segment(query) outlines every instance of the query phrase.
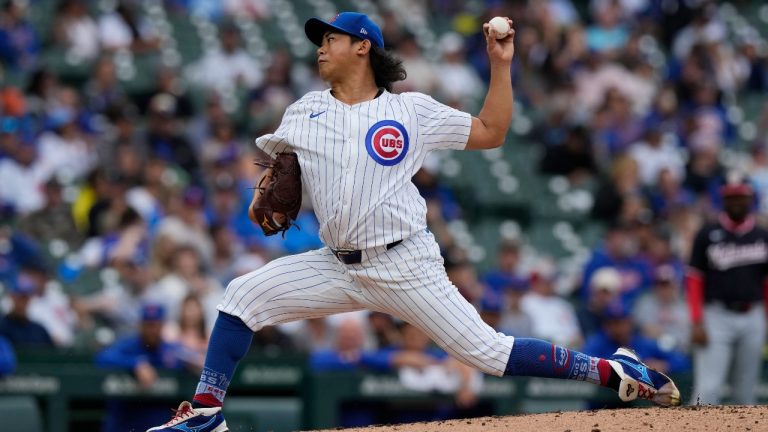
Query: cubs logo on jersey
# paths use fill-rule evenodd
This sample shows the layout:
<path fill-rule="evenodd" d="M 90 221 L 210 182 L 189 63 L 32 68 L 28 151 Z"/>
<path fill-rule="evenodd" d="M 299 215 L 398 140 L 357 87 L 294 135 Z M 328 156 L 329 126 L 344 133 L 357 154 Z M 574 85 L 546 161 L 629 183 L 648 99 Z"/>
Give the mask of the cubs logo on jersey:
<path fill-rule="evenodd" d="M 382 120 L 373 125 L 368 131 L 365 141 L 367 151 L 371 157 L 378 163 L 385 166 L 391 166 L 397 164 L 406 156 L 409 146 L 409 139 L 408 134 L 404 126 L 399 122 L 392 120 Z"/>

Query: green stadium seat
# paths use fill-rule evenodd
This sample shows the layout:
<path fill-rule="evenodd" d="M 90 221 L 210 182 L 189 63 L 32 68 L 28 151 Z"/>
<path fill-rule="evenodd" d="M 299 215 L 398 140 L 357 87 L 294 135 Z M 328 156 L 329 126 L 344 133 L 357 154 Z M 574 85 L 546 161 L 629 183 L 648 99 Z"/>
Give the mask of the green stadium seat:
<path fill-rule="evenodd" d="M 34 397 L 30 396 L 5 396 L 0 398 L 0 419 L 2 419 L 2 430 L 17 432 L 43 432 L 43 427 L 41 419 L 41 413 Z"/>

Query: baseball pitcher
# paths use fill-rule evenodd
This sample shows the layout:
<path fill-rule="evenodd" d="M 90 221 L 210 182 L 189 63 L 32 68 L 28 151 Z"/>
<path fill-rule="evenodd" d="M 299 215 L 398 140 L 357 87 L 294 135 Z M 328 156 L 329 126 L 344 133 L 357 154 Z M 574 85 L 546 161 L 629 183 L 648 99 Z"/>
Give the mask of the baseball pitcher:
<path fill-rule="evenodd" d="M 308 93 L 288 108 L 277 131 L 257 138 L 256 145 L 276 160 L 257 191 L 249 215 L 268 235 L 290 228 L 300 202 L 301 187 L 306 189 L 320 224 L 320 236 L 326 247 L 297 255 L 282 257 L 229 283 L 213 331 L 204 368 L 192 404 L 183 401 L 171 421 L 148 431 L 194 430 L 200 432 L 219 432 L 228 430 L 220 409 L 237 363 L 247 352 L 252 335 L 264 326 L 364 309 L 389 313 L 421 329 L 453 357 L 488 374 L 545 377 L 586 381 L 616 390 L 623 401 L 645 398 L 665 406 L 680 404 L 679 391 L 668 377 L 647 367 L 629 350 L 621 349 L 608 359 L 596 358 L 539 340 L 515 338 L 493 331 L 448 280 L 435 238 L 427 229 L 425 202 L 411 180 L 431 150 L 481 150 L 502 146 L 514 112 L 510 71 L 514 50 L 512 21 L 501 17 L 483 25 L 492 75 L 483 108 L 476 117 L 449 107 L 421 93 L 391 94 L 391 84 L 407 76 L 399 60 L 386 49 L 380 28 L 365 14 L 344 12 L 328 22 L 312 18 L 305 23 L 305 34 L 317 48 L 317 68 L 330 89 Z"/>

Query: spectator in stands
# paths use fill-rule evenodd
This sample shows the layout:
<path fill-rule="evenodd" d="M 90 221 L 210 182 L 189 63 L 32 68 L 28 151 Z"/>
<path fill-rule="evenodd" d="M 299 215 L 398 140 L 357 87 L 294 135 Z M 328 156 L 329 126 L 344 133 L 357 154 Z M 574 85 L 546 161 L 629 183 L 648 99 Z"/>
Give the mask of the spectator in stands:
<path fill-rule="evenodd" d="M 166 341 L 162 334 L 163 325 L 166 317 L 164 308 L 159 304 L 146 303 L 141 308 L 141 322 L 138 332 L 120 339 L 97 354 L 95 360 L 97 367 L 123 370 L 134 374 L 140 388 L 146 390 L 150 389 L 158 382 L 158 371 L 180 371 L 186 367 L 185 361 L 187 357 L 179 344 Z M 103 430 L 107 432 L 122 432 L 126 430 L 140 430 L 167 416 L 167 410 L 144 401 L 140 403 L 117 399 L 111 399 L 106 402 L 108 412 L 104 419 Z"/>
<path fill-rule="evenodd" d="M 100 50 L 99 41 L 99 30 L 95 20 L 88 13 L 88 5 L 82 0 L 65 0 L 59 2 L 53 25 L 53 40 L 56 45 L 67 48 L 68 55 L 75 59 L 86 61 L 94 60 L 98 55 Z"/>
<path fill-rule="evenodd" d="M 531 273 L 530 280 L 530 289 L 523 297 L 521 301 L 521 308 L 532 320 L 532 336 L 552 341 L 557 345 L 575 348 L 581 346 L 583 341 L 582 334 L 573 306 L 567 301 L 556 294 L 555 285 L 558 275 L 554 263 L 546 259 L 542 259 L 535 267 Z"/>
<path fill-rule="evenodd" d="M 549 146 L 545 149 L 545 153 L 539 165 L 539 170 L 545 174 L 566 176 L 572 184 L 578 184 L 588 179 L 593 175 L 597 173 L 597 166 L 594 157 L 589 132 L 582 126 L 574 126 L 569 129 L 563 143 L 558 145 Z"/>
<path fill-rule="evenodd" d="M 603 246 L 595 250 L 584 268 L 581 290 L 583 300 L 587 302 L 590 293 L 589 284 L 594 273 L 602 267 L 614 267 L 620 272 L 622 281 L 621 292 L 621 300 L 631 305 L 650 285 L 652 278 L 651 270 L 648 264 L 638 256 L 638 242 L 627 224 L 618 223 L 610 226 L 606 232 Z"/>
<path fill-rule="evenodd" d="M 26 266 L 21 269 L 21 275 L 29 280 L 31 284 L 35 289 L 35 293 L 30 300 L 27 309 L 28 320 L 38 323 L 44 327 L 56 347 L 68 348 L 73 346 L 79 329 L 77 317 L 72 308 L 69 294 L 63 290 L 61 285 L 53 280 L 52 275 L 47 266 L 41 263 L 34 266 Z"/>
<path fill-rule="evenodd" d="M 746 64 L 747 76 L 744 90 L 756 92 L 764 91 L 768 90 L 768 64 L 766 61 L 765 56 L 760 54 L 759 45 L 755 40 L 749 39 L 741 41 L 738 48 L 743 59 Z"/>
<path fill-rule="evenodd" d="M 126 199 L 126 193 L 128 188 L 127 179 L 120 177 L 114 173 L 106 173 L 99 173 L 100 177 L 96 191 L 98 195 L 88 212 L 88 227 L 86 235 L 90 238 L 97 238 L 101 241 L 111 239 L 114 234 L 121 228 L 121 221 L 129 217 L 133 218 L 138 216 L 135 211 L 128 206 Z"/>
<path fill-rule="evenodd" d="M 43 254 L 38 245 L 28 237 L 12 229 L 13 219 L 14 215 L 12 211 L 0 206 L 0 242 L 4 247 L 0 248 L 0 284 L 12 286 L 16 283 L 16 278 L 20 270 L 24 268 L 33 268 L 45 265 L 45 259 Z"/>
<path fill-rule="evenodd" d="M 682 179 L 678 177 L 668 168 L 664 168 L 659 172 L 659 176 L 654 188 L 648 190 L 648 198 L 651 210 L 658 217 L 666 217 L 672 208 L 676 206 L 692 206 L 695 202 L 695 196 L 680 183 Z"/>
<path fill-rule="evenodd" d="M 365 331 L 361 321 L 349 316 L 337 325 L 334 347 L 330 349 L 318 349 L 311 353 L 309 362 L 312 370 L 319 371 L 346 370 L 353 370 L 359 367 L 364 367 L 381 370 L 385 370 L 390 366 L 387 357 L 364 349 Z"/>
<path fill-rule="evenodd" d="M 563 145 L 569 131 L 577 120 L 573 108 L 574 88 L 571 82 L 566 82 L 563 80 L 554 84 L 545 101 L 543 101 L 541 108 L 543 119 L 538 122 L 532 129 L 529 135 L 529 139 L 533 142 L 540 144 L 546 147 Z"/>
<path fill-rule="evenodd" d="M 221 95 L 217 92 L 213 90 L 208 90 L 205 96 L 205 103 L 203 111 L 196 114 L 189 122 L 186 133 L 186 137 L 193 145 L 198 153 L 202 151 L 202 146 L 206 139 L 213 134 L 213 125 L 222 122 L 230 121 L 229 115 L 224 108 Z"/>
<path fill-rule="evenodd" d="M 501 291 L 503 308 L 498 329 L 504 334 L 519 337 L 529 337 L 533 335 L 532 324 L 532 319 L 522 308 L 522 299 L 528 289 L 528 281 L 522 280 L 518 278 L 510 278 L 506 283 L 502 285 Z"/>
<path fill-rule="evenodd" d="M 188 177 L 188 181 L 193 184 L 202 184 L 202 175 L 198 158 L 195 149 L 183 133 L 178 116 L 177 100 L 175 96 L 161 93 L 151 98 L 147 124 L 148 125 L 146 138 L 151 156 L 165 160 L 169 164 L 182 168 Z"/>
<path fill-rule="evenodd" d="M 180 315 L 180 309 L 183 299 L 190 294 L 198 296 L 203 307 L 206 322 L 214 322 L 218 312 L 215 307 L 221 299 L 223 288 L 218 282 L 206 274 L 198 250 L 191 245 L 179 245 L 171 256 L 172 261 L 171 272 L 160 279 L 149 289 L 148 296 L 165 306 L 169 320 L 177 320 Z"/>
<path fill-rule="evenodd" d="M 18 72 L 30 72 L 37 66 L 40 46 L 38 36 L 35 30 L 26 20 L 27 2 L 20 0 L 8 0 L 3 3 L 0 13 L 0 59 L 10 70 Z"/>
<path fill-rule="evenodd" d="M 605 309 L 610 305 L 618 301 L 622 284 L 621 275 L 614 267 L 603 267 L 594 272 L 589 283 L 590 294 L 586 302 L 579 303 L 577 311 L 580 327 L 587 338 L 599 330 L 601 326 L 602 316 Z"/>
<path fill-rule="evenodd" d="M 587 28 L 586 38 L 589 49 L 605 54 L 611 57 L 615 57 L 618 53 L 626 44 L 629 38 L 628 31 L 621 22 L 621 13 L 620 2 L 616 1 L 602 1 L 592 8 L 594 24 Z"/>
<path fill-rule="evenodd" d="M 136 244 L 140 233 L 139 227 L 135 227 L 129 231 L 129 235 L 122 239 L 123 245 L 116 246 L 115 251 L 125 251 L 125 254 L 115 252 L 105 266 L 118 274 L 118 280 L 103 286 L 95 293 L 79 297 L 74 300 L 73 306 L 79 315 L 82 328 L 93 328 L 96 317 L 102 321 L 119 336 L 133 333 L 138 326 L 140 321 L 141 306 L 151 280 L 150 270 L 146 263 L 146 255 L 129 253 L 131 244 Z"/>
<path fill-rule="evenodd" d="M 672 349 L 663 349 L 657 341 L 646 337 L 640 334 L 632 321 L 629 309 L 619 302 L 610 305 L 604 310 L 602 327 L 600 331 L 589 337 L 582 348 L 583 352 L 594 356 L 609 355 L 614 352 L 620 347 L 628 347 L 636 352 L 648 366 L 664 373 L 676 373 L 690 371 L 690 361 L 682 352 Z"/>
<path fill-rule="evenodd" d="M 669 265 L 663 265 L 656 268 L 654 274 L 654 283 L 652 291 L 641 298 L 636 305 L 633 311 L 633 318 L 643 336 L 658 341 L 659 345 L 668 349 L 673 349 L 688 353 L 691 329 L 687 306 L 681 294 L 681 287 L 682 275 Z"/>
<path fill-rule="evenodd" d="M 62 179 L 72 179 L 81 178 L 93 168 L 97 162 L 96 155 L 86 138 L 77 117 L 77 112 L 71 107 L 61 106 L 49 112 L 47 121 L 52 129 L 44 133 L 37 138 L 38 160 L 42 176 L 46 179 L 54 175 Z"/>
<path fill-rule="evenodd" d="M 234 125 L 227 119 L 223 119 L 212 124 L 211 134 L 205 140 L 202 146 L 202 150 L 200 157 L 204 169 L 210 170 L 210 167 L 216 163 L 225 160 L 236 160 L 240 155 L 243 144 L 235 135 Z"/>
<path fill-rule="evenodd" d="M 396 50 L 403 62 L 404 69 L 408 71 L 408 75 L 405 80 L 396 82 L 393 87 L 395 92 L 414 91 L 432 94 L 436 92 L 439 86 L 439 79 L 434 67 L 424 56 L 421 48 L 415 36 L 411 34 L 407 34 L 400 38 Z"/>
<path fill-rule="evenodd" d="M 705 194 L 713 185 L 722 183 L 725 171 L 719 160 L 718 156 L 720 145 L 719 140 L 715 137 L 705 134 L 696 136 L 692 139 L 688 162 L 686 166 L 686 173 L 683 186 L 697 195 Z"/>
<path fill-rule="evenodd" d="M 202 263 L 206 265 L 211 262 L 213 251 L 213 243 L 208 234 L 208 224 L 204 212 L 205 196 L 203 188 L 195 186 L 189 186 L 184 191 L 180 200 L 178 196 L 171 197 L 172 201 L 166 210 L 166 216 L 157 227 L 156 236 L 165 238 L 177 245 L 188 245 L 195 248 Z"/>
<path fill-rule="evenodd" d="M 58 78 L 54 72 L 46 68 L 39 68 L 32 72 L 24 92 L 27 114 L 37 122 L 40 122 L 44 118 L 46 111 L 53 103 L 59 90 Z"/>
<path fill-rule="evenodd" d="M 214 247 L 213 258 L 209 267 L 211 276 L 217 280 L 222 286 L 226 286 L 230 281 L 239 275 L 237 273 L 238 269 L 237 260 L 243 256 L 243 247 L 241 239 L 236 236 L 231 226 L 225 223 L 218 222 L 211 225 L 210 232 Z M 250 272 L 264 264 L 262 259 L 259 265 L 258 261 L 254 263 L 254 267 L 247 268 L 246 272 Z"/>
<path fill-rule="evenodd" d="M 375 345 L 377 349 L 387 349 L 399 346 L 402 342 L 401 334 L 395 322 L 395 319 L 390 315 L 382 312 L 370 311 L 368 315 L 368 324 L 375 340 Z"/>
<path fill-rule="evenodd" d="M 54 348 L 54 342 L 45 328 L 37 322 L 31 320 L 28 314 L 28 307 L 33 297 L 40 294 L 41 287 L 36 286 L 33 279 L 21 272 L 13 283 L 7 285 L 11 302 L 11 309 L 0 321 L 0 335 L 8 339 L 16 348 Z"/>
<path fill-rule="evenodd" d="M 278 326 L 266 326 L 258 332 L 254 333 L 252 340 L 250 349 L 262 355 L 271 356 L 277 355 L 283 353 L 288 353 L 297 351 L 292 338 Z"/>
<path fill-rule="evenodd" d="M 643 131 L 643 121 L 633 111 L 631 101 L 628 96 L 615 87 L 610 87 L 605 91 L 603 100 L 598 107 L 591 122 L 590 127 L 594 132 L 595 141 L 594 148 L 598 155 L 604 159 L 607 157 L 611 159 L 626 152 L 632 143 L 641 138 Z"/>
<path fill-rule="evenodd" d="M 22 143 L 15 131 L 18 126 L 5 124 L 11 130 L 5 129 L 3 135 L 5 135 L 4 150 L 6 157 L 0 159 L 0 182 L 3 186 L 0 190 L 0 204 L 8 206 L 18 213 L 24 215 L 40 209 L 45 205 L 45 198 L 42 192 L 42 186 L 47 177 L 39 162 L 38 153 L 34 146 Z M 16 123 L 12 119 L 11 123 Z"/>
<path fill-rule="evenodd" d="M 495 291 L 488 289 L 486 289 L 476 307 L 477 310 L 484 322 L 494 329 L 500 332 L 500 327 L 502 312 L 504 308 L 503 300 L 504 300 L 501 294 Z"/>
<path fill-rule="evenodd" d="M 112 58 L 107 55 L 98 59 L 94 64 L 91 78 L 85 85 L 83 89 L 84 99 L 85 106 L 91 111 L 95 113 L 106 113 L 112 110 L 119 109 L 126 109 L 129 101 L 117 78 L 116 67 Z"/>
<path fill-rule="evenodd" d="M 644 139 L 631 145 L 630 153 L 638 166 L 640 181 L 646 186 L 655 186 L 662 171 L 666 170 L 678 181 L 682 181 L 684 174 L 684 163 L 682 155 L 675 142 L 668 139 L 658 130 L 654 129 L 650 129 L 645 132 Z"/>
<path fill-rule="evenodd" d="M 109 52 L 126 49 L 139 53 L 147 52 L 157 49 L 158 43 L 154 30 L 147 20 L 142 19 L 135 3 L 127 0 L 120 0 L 114 11 L 101 16 L 98 22 L 99 32 L 99 39 L 103 50 Z"/>
<path fill-rule="evenodd" d="M 430 392 L 435 391 L 442 393 L 454 394 L 457 407 L 469 407 L 477 403 L 477 395 L 481 386 L 481 376 L 479 372 L 463 364 L 432 345 L 429 337 L 416 327 L 407 323 L 402 323 L 401 327 L 402 341 L 401 347 L 385 354 L 390 367 L 397 369 L 400 381 L 405 387 L 413 390 Z"/>
<path fill-rule="evenodd" d="M 263 65 L 259 65 L 241 46 L 240 34 L 237 28 L 232 24 L 226 24 L 220 29 L 221 49 L 206 52 L 202 58 L 194 64 L 189 66 L 188 73 L 188 78 L 192 83 L 207 89 L 214 89 L 223 93 L 231 93 L 239 89 L 251 89 L 259 85 L 263 79 Z"/>
<path fill-rule="evenodd" d="M 464 297 L 471 303 L 475 304 L 480 302 L 483 297 L 486 287 L 478 280 L 475 268 L 467 259 L 462 257 L 456 258 L 449 256 L 445 258 L 445 266 L 447 275 L 449 279 L 458 290 L 460 294 Z"/>
<path fill-rule="evenodd" d="M 146 93 L 139 93 L 135 98 L 135 102 L 138 107 L 141 114 L 146 115 L 150 110 L 150 104 L 154 97 L 160 94 L 169 95 L 175 99 L 176 114 L 180 118 L 186 120 L 192 117 L 194 113 L 194 106 L 184 81 L 180 75 L 180 71 L 170 67 L 165 66 L 161 66 L 156 70 L 154 86 Z"/>
<path fill-rule="evenodd" d="M 663 149 L 667 143 L 671 143 L 676 146 L 680 146 L 683 132 L 683 119 L 679 107 L 678 97 L 673 86 L 668 83 L 659 90 L 648 113 L 643 121 L 648 132 L 653 131 L 657 133 L 661 136 L 662 146 Z"/>
<path fill-rule="evenodd" d="M 687 57 L 696 45 L 706 41 L 716 41 L 724 39 L 727 34 L 727 30 L 722 22 L 717 15 L 717 9 L 714 2 L 704 2 L 703 6 L 697 9 L 694 14 L 692 21 L 677 33 L 672 46 L 672 52 L 677 59 L 683 59 Z"/>
<path fill-rule="evenodd" d="M 280 326 L 282 330 L 291 336 L 294 346 L 298 352 L 310 354 L 319 351 L 326 352 L 333 351 L 337 338 L 333 328 L 328 319 L 323 318 L 310 319 L 297 323 L 289 323 Z"/>
<path fill-rule="evenodd" d="M 250 116 L 246 126 L 253 136 L 259 136 L 265 133 L 269 133 L 277 128 L 281 119 L 281 115 L 296 97 L 296 93 L 293 89 L 293 82 L 294 64 L 289 51 L 283 49 L 273 52 L 271 62 L 266 70 L 264 82 L 250 92 L 248 99 L 248 109 Z"/>
<path fill-rule="evenodd" d="M 233 17 L 240 16 L 247 16 L 249 20 L 260 21 L 270 17 L 271 16 L 270 7 L 270 3 L 266 0 L 223 0 L 223 7 L 226 14 Z"/>
<path fill-rule="evenodd" d="M 527 286 L 528 282 L 528 275 L 523 274 L 521 267 L 521 244 L 516 240 L 504 240 L 499 243 L 496 255 L 496 269 L 492 270 L 484 275 L 482 279 L 485 284 L 491 289 L 498 292 L 502 292 L 506 286 L 514 285 Z"/>
<path fill-rule="evenodd" d="M 610 223 L 614 223 L 622 218 L 627 202 L 642 194 L 637 163 L 629 156 L 620 156 L 611 161 L 607 177 L 603 178 L 595 196 L 595 201 L 591 213 L 593 218 Z"/>
<path fill-rule="evenodd" d="M 28 215 L 19 221 L 19 230 L 41 245 L 48 245 L 53 240 L 64 241 L 69 250 L 75 250 L 84 240 L 78 231 L 71 213 L 71 207 L 63 200 L 62 185 L 55 177 L 48 180 L 43 188 L 45 207 Z"/>
<path fill-rule="evenodd" d="M 162 158 L 143 156 L 136 156 L 143 162 L 141 168 L 141 178 L 135 181 L 133 187 L 126 193 L 126 199 L 129 205 L 136 210 L 148 225 L 149 229 L 153 234 L 167 211 L 166 205 L 179 179 L 171 175 L 171 170 Z M 130 146 L 136 152 L 136 146 Z M 120 147 L 127 146 L 123 143 Z"/>
<path fill-rule="evenodd" d="M 178 343 L 181 347 L 185 362 L 192 365 L 202 368 L 212 326 L 207 325 L 202 304 L 199 298 L 194 294 L 190 294 L 183 299 L 181 303 L 179 316 L 177 322 L 167 322 L 163 331 L 166 340 Z"/>
<path fill-rule="evenodd" d="M 475 70 L 466 62 L 464 42 L 460 35 L 453 32 L 445 33 L 440 39 L 439 44 L 442 57 L 437 67 L 441 72 L 437 75 L 438 81 L 438 91 L 445 103 L 458 109 L 468 111 L 474 109 L 474 105 L 484 86 L 482 81 Z M 455 83 L 463 83 L 458 85 Z"/>
<path fill-rule="evenodd" d="M 13 346 L 7 338 L 0 336 L 0 378 L 13 373 L 16 368 L 16 358 Z"/>

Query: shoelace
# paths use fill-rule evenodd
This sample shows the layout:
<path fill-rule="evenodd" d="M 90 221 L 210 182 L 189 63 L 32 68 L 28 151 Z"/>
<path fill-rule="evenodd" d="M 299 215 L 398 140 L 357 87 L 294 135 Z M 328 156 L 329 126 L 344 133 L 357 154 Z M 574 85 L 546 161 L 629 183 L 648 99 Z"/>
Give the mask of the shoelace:
<path fill-rule="evenodd" d="M 193 411 L 190 407 L 186 406 L 182 409 L 178 410 L 174 410 L 175 413 L 172 419 L 165 424 L 166 427 L 172 424 L 177 421 L 185 419 L 194 415 Z"/>
<path fill-rule="evenodd" d="M 638 382 L 639 386 L 638 393 L 638 398 L 645 399 L 651 399 L 655 396 L 656 390 L 651 387 L 646 386 Z"/>

